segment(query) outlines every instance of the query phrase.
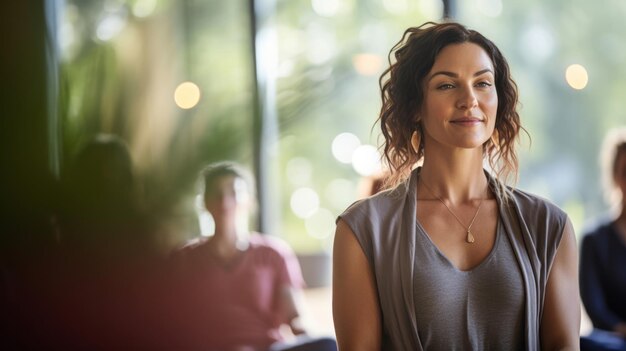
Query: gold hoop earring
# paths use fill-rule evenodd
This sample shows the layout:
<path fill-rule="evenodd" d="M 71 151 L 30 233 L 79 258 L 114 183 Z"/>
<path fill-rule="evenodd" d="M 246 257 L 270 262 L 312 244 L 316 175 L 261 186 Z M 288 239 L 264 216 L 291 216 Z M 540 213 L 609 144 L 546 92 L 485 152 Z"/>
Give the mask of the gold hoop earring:
<path fill-rule="evenodd" d="M 500 146 L 498 142 L 499 137 L 499 133 L 496 131 L 494 131 L 491 136 L 489 142 L 490 140 L 494 148 L 499 149 L 499 145 Z"/>
<path fill-rule="evenodd" d="M 414 131 L 411 137 L 411 145 L 414 150 L 416 154 L 419 153 L 420 142 L 418 139 L 418 131 Z"/>

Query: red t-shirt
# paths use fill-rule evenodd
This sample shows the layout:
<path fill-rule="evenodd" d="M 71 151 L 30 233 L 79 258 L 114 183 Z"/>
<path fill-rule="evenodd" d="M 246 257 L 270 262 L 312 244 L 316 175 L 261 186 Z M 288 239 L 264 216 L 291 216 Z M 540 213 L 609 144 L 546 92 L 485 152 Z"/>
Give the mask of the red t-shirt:
<path fill-rule="evenodd" d="M 265 349 L 273 343 L 282 339 L 279 330 L 281 324 L 288 322 L 278 311 L 278 303 L 280 288 L 285 286 L 302 287 L 304 283 L 296 256 L 286 243 L 274 236 L 253 234 L 249 238 L 250 246 L 234 261 L 224 265 L 206 252 L 206 239 L 181 249 L 185 262 L 183 268 L 189 283 L 184 285 L 190 290 L 185 295 L 191 297 L 193 320 L 203 332 L 194 337 L 201 338 L 196 343 L 210 350 L 223 350 L 242 345 Z"/>

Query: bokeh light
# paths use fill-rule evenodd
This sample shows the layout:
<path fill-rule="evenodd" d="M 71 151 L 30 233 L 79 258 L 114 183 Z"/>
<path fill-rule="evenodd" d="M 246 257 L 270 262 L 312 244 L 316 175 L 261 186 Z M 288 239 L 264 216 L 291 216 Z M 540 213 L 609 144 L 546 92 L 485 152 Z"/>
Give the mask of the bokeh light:
<path fill-rule="evenodd" d="M 566 69 L 565 76 L 567 82 L 573 89 L 580 90 L 584 89 L 587 85 L 588 81 L 588 74 L 586 69 L 582 65 L 578 64 L 572 64 Z"/>
<path fill-rule="evenodd" d="M 155 9 L 157 4 L 157 0 L 139 0 L 135 2 L 135 3 L 132 7 L 132 11 L 135 16 L 140 18 L 144 18 L 149 16 L 153 13 Z"/>
<path fill-rule="evenodd" d="M 183 109 L 188 109 L 192 108 L 197 105 L 200 99 L 200 91 L 199 87 L 195 84 L 191 82 L 184 82 L 179 85 L 176 89 L 174 94 L 174 98 L 176 105 Z"/>
<path fill-rule="evenodd" d="M 374 146 L 365 144 L 358 147 L 354 152 L 352 156 L 352 164 L 355 171 L 362 176 L 369 176 L 377 173 L 381 171 L 380 155 L 378 151 Z"/>
<path fill-rule="evenodd" d="M 380 70 L 383 64 L 383 58 L 378 55 L 372 54 L 365 53 L 354 55 L 352 59 L 353 65 L 358 73 L 365 76 L 369 76 L 377 74 Z"/>
<path fill-rule="evenodd" d="M 294 191 L 291 196 L 290 203 L 291 209 L 295 215 L 301 218 L 305 219 L 311 216 L 318 210 L 319 206 L 319 197 L 317 193 L 312 189 L 307 187 L 303 187 Z"/>
<path fill-rule="evenodd" d="M 126 25 L 127 21 L 126 16 L 122 13 L 110 13 L 105 16 L 98 24 L 96 30 L 96 36 L 99 40 L 104 42 L 108 41 L 112 39 L 120 33 Z"/>
<path fill-rule="evenodd" d="M 351 133 L 340 133 L 334 138 L 331 146 L 333 155 L 339 162 L 343 163 L 348 164 L 352 162 L 352 156 L 354 152 L 361 144 L 359 138 L 355 135 Z"/>
<path fill-rule="evenodd" d="M 332 212 L 328 210 L 323 208 L 319 208 L 318 210 L 305 220 L 305 226 L 307 233 L 311 236 L 316 238 L 323 239 L 329 237 L 333 232 L 335 228 L 335 217 Z"/>

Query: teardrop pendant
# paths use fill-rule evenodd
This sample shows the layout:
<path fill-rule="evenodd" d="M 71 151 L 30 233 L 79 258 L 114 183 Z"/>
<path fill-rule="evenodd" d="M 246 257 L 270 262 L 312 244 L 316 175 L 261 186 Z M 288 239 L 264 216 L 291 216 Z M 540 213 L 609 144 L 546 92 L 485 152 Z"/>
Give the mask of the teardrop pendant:
<path fill-rule="evenodd" d="M 467 230 L 467 235 L 466 239 L 467 243 L 474 243 L 475 240 L 474 237 L 470 231 L 471 230 Z"/>

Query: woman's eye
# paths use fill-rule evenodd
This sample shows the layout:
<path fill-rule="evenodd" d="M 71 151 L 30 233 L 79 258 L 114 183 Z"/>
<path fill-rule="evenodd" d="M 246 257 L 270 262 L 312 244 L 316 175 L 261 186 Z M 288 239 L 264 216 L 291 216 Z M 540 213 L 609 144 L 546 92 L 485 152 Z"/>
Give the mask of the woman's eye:
<path fill-rule="evenodd" d="M 484 81 L 486 82 L 481 82 L 477 83 L 477 86 L 480 87 L 490 87 L 493 85 L 489 82 Z"/>
<path fill-rule="evenodd" d="M 445 83 L 446 84 L 442 84 L 438 86 L 437 87 L 438 90 L 447 90 L 455 87 L 451 84 Z"/>

